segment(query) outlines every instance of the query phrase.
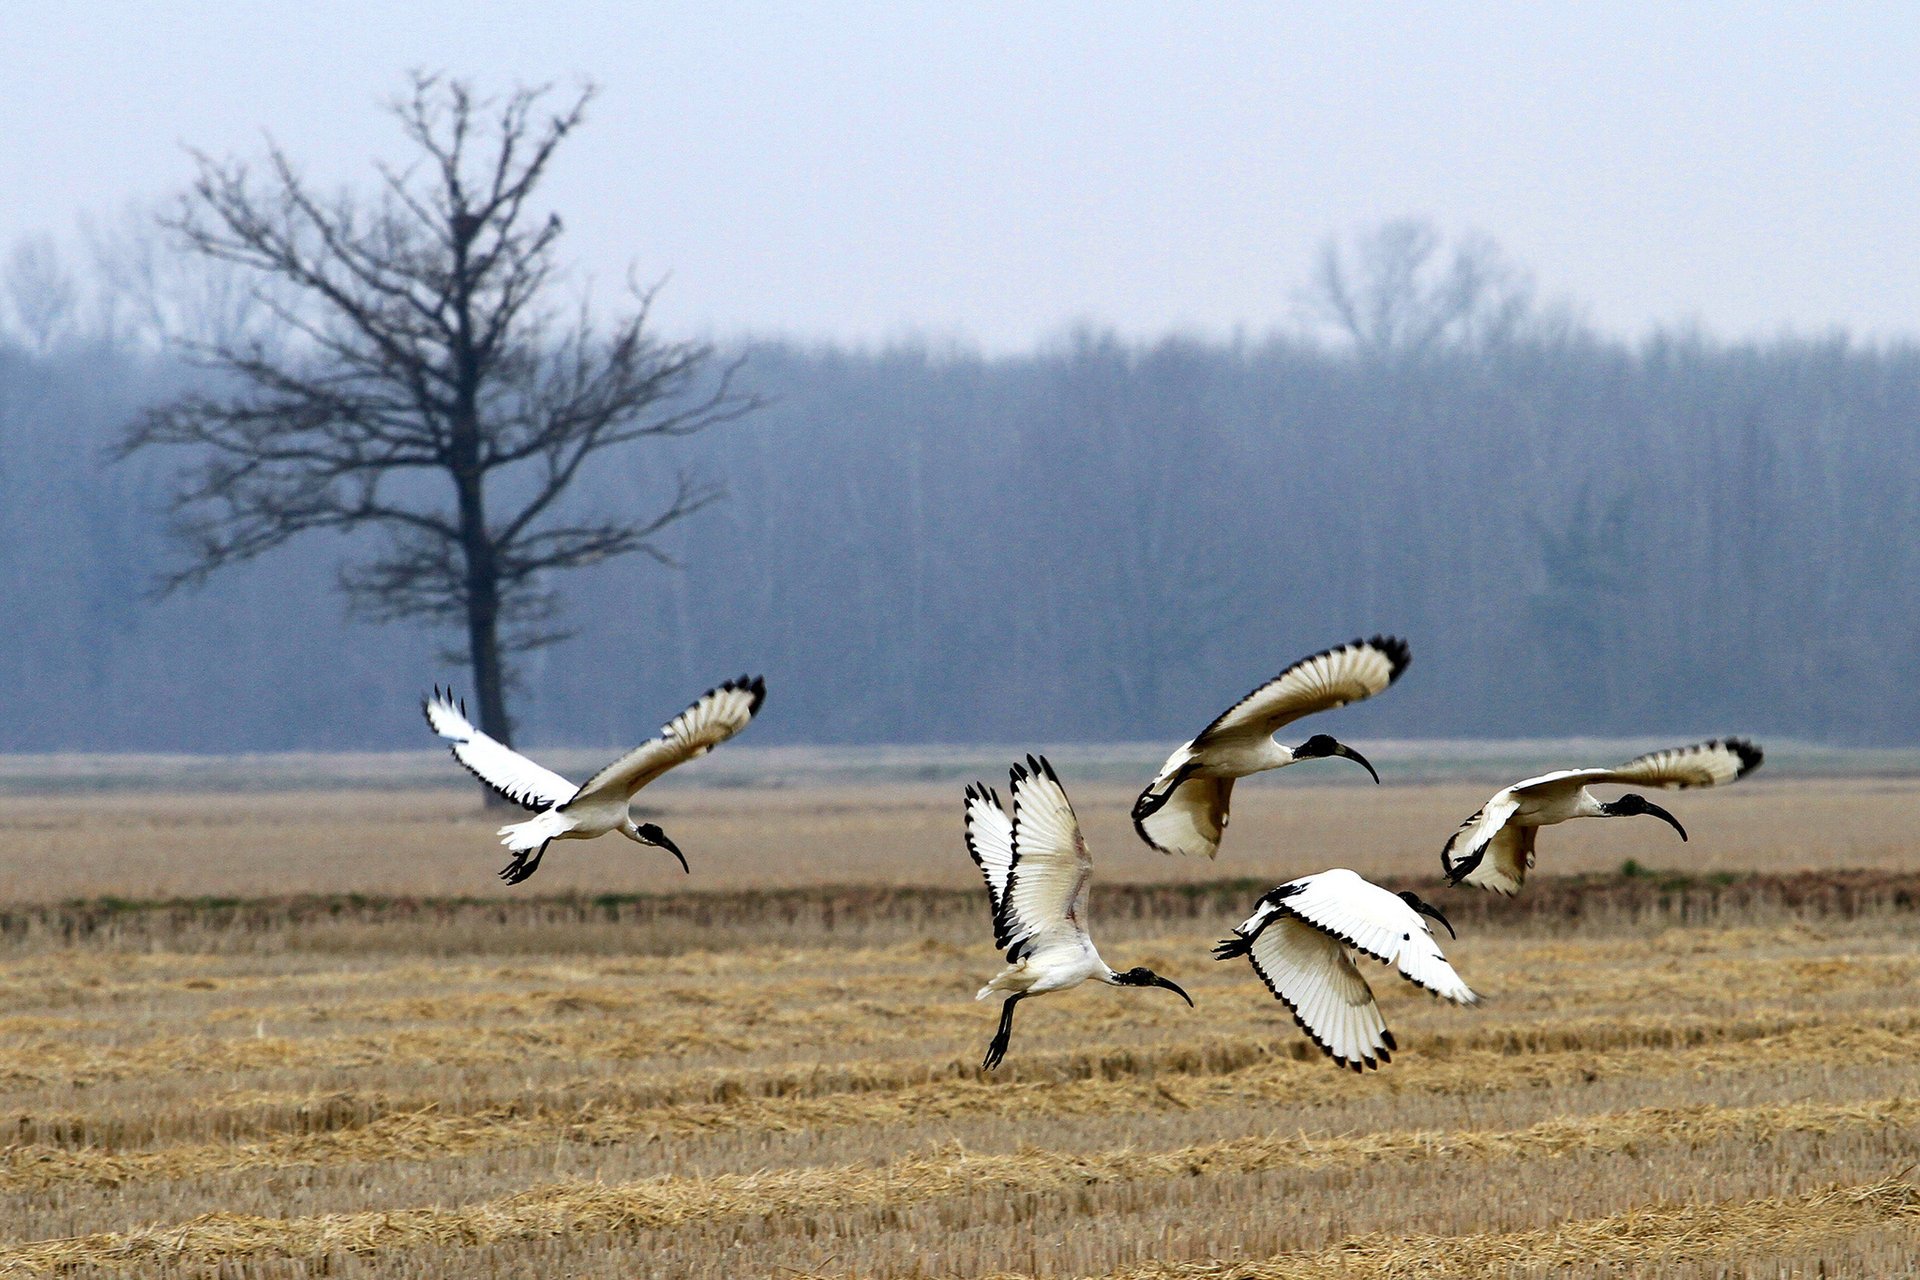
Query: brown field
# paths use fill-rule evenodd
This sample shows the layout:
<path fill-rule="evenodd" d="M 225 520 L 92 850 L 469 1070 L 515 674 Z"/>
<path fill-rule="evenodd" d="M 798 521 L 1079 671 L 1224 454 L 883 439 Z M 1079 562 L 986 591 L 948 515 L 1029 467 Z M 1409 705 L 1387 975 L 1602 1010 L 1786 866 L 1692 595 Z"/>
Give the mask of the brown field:
<path fill-rule="evenodd" d="M 1693 843 L 1654 823 L 1587 823 L 1542 837 L 1542 879 L 1511 904 L 1430 886 L 1439 841 L 1490 789 L 1477 784 L 1247 789 L 1219 865 L 1170 863 L 1131 841 L 1119 785 L 1074 788 L 1101 866 L 1093 910 L 1107 959 L 1176 976 L 1199 1007 L 1160 992 L 1086 989 L 1024 1005 L 1004 1070 L 976 1071 L 997 1010 L 970 997 L 995 967 L 983 897 L 957 838 L 957 789 L 946 785 L 671 791 L 659 811 L 695 866 L 691 883 L 662 856 L 611 841 L 557 848 L 528 891 L 497 886 L 487 819 L 464 791 L 145 795 L 0 799 L 9 907 L 0 908 L 0 1275 L 428 1277 L 1086 1276 L 1090 1277 L 1920 1276 L 1920 787 L 1907 781 L 1779 779 L 1673 801 Z M 1336 863 L 1430 892 L 1463 931 L 1448 953 L 1486 1002 L 1462 1011 L 1373 977 L 1403 1050 L 1377 1074 L 1334 1070 L 1245 968 L 1206 955 L 1264 884 Z M 275 899 L 157 905 L 62 900 L 103 895 Z M 1656 872 L 1617 875 L 1627 857 Z"/>
<path fill-rule="evenodd" d="M 7 900 L 44 902 L 107 894 L 135 898 L 343 893 L 524 896 L 491 877 L 507 860 L 493 832 L 512 816 L 481 811 L 472 790 L 444 787 L 413 790 L 0 794 L 0 878 Z M 653 814 L 687 853 L 695 875 L 685 879 L 667 854 L 617 839 L 555 845 L 529 888 L 544 893 L 647 892 L 858 884 L 970 888 L 977 883 L 959 836 L 960 782 L 773 788 L 662 788 Z M 1162 857 L 1137 841 L 1126 815 L 1138 785 L 1081 781 L 1062 769 L 1106 882 L 1202 882 L 1227 874 L 1278 882 L 1335 864 L 1382 876 L 1433 876 L 1446 838 L 1498 785 L 1479 781 L 1372 787 L 1254 778 L 1240 784 L 1225 853 L 1218 864 Z M 1724 791 L 1675 795 L 1672 806 L 1693 838 L 1683 845 L 1663 823 L 1591 822 L 1556 830 L 1540 840 L 1543 873 L 1613 872 L 1629 857 L 1649 866 L 1694 872 L 1915 868 L 1920 780 L 1880 778 L 1769 778 L 1763 774 Z"/>

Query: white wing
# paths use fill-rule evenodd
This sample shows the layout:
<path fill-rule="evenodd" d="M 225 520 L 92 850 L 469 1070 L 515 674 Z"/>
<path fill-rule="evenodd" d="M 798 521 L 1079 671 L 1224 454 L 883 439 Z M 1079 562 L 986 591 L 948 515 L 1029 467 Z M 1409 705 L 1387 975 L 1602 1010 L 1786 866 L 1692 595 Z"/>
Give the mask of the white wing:
<path fill-rule="evenodd" d="M 1358 639 L 1302 659 L 1251 692 L 1213 721 L 1194 741 L 1195 750 L 1203 750 L 1210 740 L 1241 735 L 1270 735 L 1293 720 L 1373 696 L 1388 688 L 1404 671 L 1411 657 L 1407 644 L 1396 637 L 1376 636 L 1366 640 Z"/>
<path fill-rule="evenodd" d="M 1143 816 L 1138 813 L 1146 804 L 1136 801 L 1134 824 L 1142 839 L 1163 853 L 1215 857 L 1229 819 L 1229 807 L 1234 778 L 1188 778 L 1177 786 L 1164 802 Z"/>
<path fill-rule="evenodd" d="M 965 794 L 965 837 L 969 853 L 982 872 L 989 891 L 994 917 L 998 918 L 1013 860 L 1013 824 L 998 795 L 983 784 L 968 785 Z"/>
<path fill-rule="evenodd" d="M 1395 1043 L 1369 987 L 1340 942 L 1291 916 L 1276 915 L 1253 936 L 1248 954 L 1254 969 L 1271 993 L 1289 1009 L 1300 1028 L 1337 1063 L 1359 1070 L 1389 1061 Z"/>
<path fill-rule="evenodd" d="M 1732 782 L 1751 772 L 1763 762 L 1764 754 L 1757 745 L 1744 739 L 1727 738 L 1653 752 L 1633 759 L 1611 770 L 1595 771 L 1603 775 L 1597 781 L 1666 788 L 1708 787 Z"/>
<path fill-rule="evenodd" d="M 1454 883 L 1485 889 L 1510 897 L 1517 893 L 1534 864 L 1537 827 L 1508 823 L 1499 827 L 1492 837 L 1464 859 L 1449 862 L 1443 850 L 1443 863 Z"/>
<path fill-rule="evenodd" d="M 1274 893 L 1287 895 L 1277 900 L 1279 908 L 1367 955 L 1398 968 L 1402 976 L 1438 996 L 1461 1003 L 1473 1003 L 1477 998 L 1446 961 L 1424 918 L 1406 898 L 1375 885 L 1349 870 L 1336 869 L 1295 880 Z"/>
<path fill-rule="evenodd" d="M 1500 791 L 1484 806 L 1465 821 L 1448 840 L 1442 851 L 1443 870 L 1453 883 L 1491 889 L 1510 896 L 1518 889 L 1526 867 L 1513 868 L 1514 852 L 1522 829 L 1509 823 L 1519 808 L 1519 800 L 1511 787 Z M 1531 862 L 1531 841 L 1529 837 L 1527 865 Z"/>
<path fill-rule="evenodd" d="M 464 707 L 449 690 L 443 691 L 436 686 L 431 697 L 423 699 L 422 710 L 432 730 L 452 743 L 452 755 L 477 778 L 510 801 L 536 812 L 567 802 L 578 790 L 572 782 L 509 748 L 473 726 L 465 714 Z"/>
<path fill-rule="evenodd" d="M 581 786 L 577 799 L 631 798 L 633 794 L 671 769 L 704 754 L 745 728 L 764 701 L 766 689 L 763 676 L 750 679 L 744 675 L 709 690 L 662 728 L 660 735 L 635 748 L 602 769 Z"/>
<path fill-rule="evenodd" d="M 1029 756 L 1026 765 L 1015 764 L 1010 771 L 1013 855 L 1006 890 L 996 918 L 996 943 L 1008 952 L 1010 963 L 1024 955 L 1023 945 L 1042 934 L 1059 929 L 1086 930 L 1086 894 L 1092 871 L 1091 857 L 1070 804 L 1053 769 L 1045 759 Z"/>

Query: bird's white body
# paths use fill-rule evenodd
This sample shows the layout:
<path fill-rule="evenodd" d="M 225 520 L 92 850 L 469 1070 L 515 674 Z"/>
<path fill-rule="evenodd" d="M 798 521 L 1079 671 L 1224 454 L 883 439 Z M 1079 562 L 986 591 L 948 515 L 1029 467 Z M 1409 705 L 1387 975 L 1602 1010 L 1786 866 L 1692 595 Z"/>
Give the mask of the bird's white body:
<path fill-rule="evenodd" d="M 686 867 L 684 856 L 656 825 L 637 825 L 629 813 L 632 796 L 670 769 L 705 754 L 747 725 L 765 698 L 764 679 L 741 677 L 712 688 L 664 726 L 658 736 L 622 755 L 579 787 L 474 727 L 450 692 L 437 691 L 422 703 L 430 728 L 452 743 L 452 754 L 466 769 L 505 798 L 534 811 L 532 818 L 500 827 L 498 835 L 515 857 L 500 875 L 510 883 L 521 883 L 535 871 L 548 844 L 555 840 L 595 838 L 616 831 L 638 843 L 666 848 Z"/>
<path fill-rule="evenodd" d="M 1745 739 L 1727 738 L 1649 753 L 1611 769 L 1557 770 L 1504 787 L 1452 834 L 1442 852 L 1442 866 L 1451 880 L 1510 896 L 1518 892 L 1534 862 L 1537 829 L 1577 819 L 1652 813 L 1671 823 L 1686 838 L 1673 816 L 1644 802 L 1622 807 L 1632 796 L 1608 803 L 1588 788 L 1604 784 L 1680 789 L 1721 785 L 1737 780 L 1759 766 L 1765 757 L 1759 748 Z"/>
<path fill-rule="evenodd" d="M 629 802 L 624 798 L 605 797 L 584 805 L 548 809 L 525 821 L 506 825 L 498 829 L 502 845 L 514 851 L 536 849 L 553 839 L 594 839 L 617 830 L 631 839 L 644 843 L 630 813 Z"/>
<path fill-rule="evenodd" d="M 1536 827 L 1556 824 L 1574 819 L 1606 816 L 1602 801 L 1587 788 L 1582 777 L 1562 777 L 1563 772 L 1524 781 L 1512 791 L 1516 807 L 1509 821 L 1524 826 Z"/>
<path fill-rule="evenodd" d="M 1243 735 L 1221 738 L 1202 749 L 1194 739 L 1184 743 L 1171 754 L 1149 787 L 1161 787 L 1180 775 L 1190 778 L 1234 779 L 1296 764 L 1302 758 L 1269 734 Z"/>
<path fill-rule="evenodd" d="M 1245 954 L 1268 990 L 1288 1008 L 1303 1031 L 1336 1062 L 1357 1071 L 1387 1062 L 1396 1045 L 1366 981 L 1352 961 L 1355 951 L 1395 968 L 1407 980 L 1438 997 L 1464 1005 L 1478 999 L 1448 963 L 1422 914 L 1439 914 L 1413 896 L 1394 894 L 1345 869 L 1334 869 L 1289 882 L 1263 895 L 1255 910 L 1215 952 L 1221 960 Z"/>
<path fill-rule="evenodd" d="M 1119 974 L 1101 958 L 1088 931 L 1088 896 L 1093 862 L 1068 799 L 1048 762 L 1030 756 L 1027 764 L 1010 770 L 1011 809 L 1003 805 L 996 793 L 977 783 L 966 790 L 965 825 L 968 850 L 984 876 L 994 910 L 995 941 L 1005 952 L 1008 965 L 977 992 L 976 1000 L 1005 995 L 1000 1028 L 983 1066 L 996 1066 L 1007 1047 L 1014 1004 L 1023 998 L 1071 989 L 1091 980 L 1114 986 L 1161 985 L 1187 996 L 1177 986 L 1140 968 Z"/>
<path fill-rule="evenodd" d="M 1329 754 L 1345 755 L 1366 765 L 1364 758 L 1330 739 L 1317 737 L 1302 746 L 1319 750 L 1315 755 L 1282 744 L 1272 735 L 1296 719 L 1370 697 L 1392 685 L 1409 661 L 1407 646 L 1395 637 L 1377 636 L 1328 649 L 1300 660 L 1254 690 L 1215 719 L 1200 735 L 1175 749 L 1134 803 L 1133 820 L 1142 839 L 1162 852 L 1215 857 L 1229 820 L 1232 785 L 1236 779 Z"/>
<path fill-rule="evenodd" d="M 1049 938 L 998 974 L 977 992 L 975 1000 L 986 1000 L 990 995 L 1019 993 L 1036 995 L 1068 990 L 1090 980 L 1099 980 L 1110 985 L 1120 985 L 1115 980 L 1115 971 L 1102 960 L 1088 935 L 1081 933 Z"/>

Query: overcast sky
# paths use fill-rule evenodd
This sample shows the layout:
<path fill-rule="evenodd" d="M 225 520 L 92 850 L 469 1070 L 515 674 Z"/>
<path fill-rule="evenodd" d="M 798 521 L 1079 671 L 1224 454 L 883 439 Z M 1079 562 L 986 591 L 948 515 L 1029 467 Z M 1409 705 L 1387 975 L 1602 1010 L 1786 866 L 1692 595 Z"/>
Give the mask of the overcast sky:
<path fill-rule="evenodd" d="M 547 189 L 585 272 L 671 277 L 660 315 L 675 330 L 880 340 L 915 334 L 1017 348 L 1089 319 L 1130 333 L 1264 331 L 1289 321 L 1317 245 L 1330 233 L 1410 214 L 1495 237 L 1542 285 L 1618 332 L 1696 320 L 1725 335 L 1848 327 L 1867 334 L 1920 333 L 1920 18 L 1910 5 L 1447 5 L 1009 4 L 471 3 L 14 3 L 0 14 L 0 246 L 177 191 L 191 171 L 182 147 L 252 156 L 268 131 L 326 181 L 361 180 L 372 157 L 405 155 L 380 107 L 415 66 L 471 76 L 484 86 L 591 77 L 603 93 Z"/>

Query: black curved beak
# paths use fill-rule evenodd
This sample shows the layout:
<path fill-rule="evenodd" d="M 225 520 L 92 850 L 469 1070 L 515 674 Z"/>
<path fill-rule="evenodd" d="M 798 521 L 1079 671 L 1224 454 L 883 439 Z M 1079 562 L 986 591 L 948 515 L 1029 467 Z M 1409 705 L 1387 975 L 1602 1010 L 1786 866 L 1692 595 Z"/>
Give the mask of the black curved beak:
<path fill-rule="evenodd" d="M 1179 985 L 1168 979 L 1156 975 L 1152 980 L 1152 985 L 1168 989 L 1179 995 L 1193 1008 L 1194 1003 L 1189 995 Z"/>
<path fill-rule="evenodd" d="M 1430 917 L 1443 925 L 1451 937 L 1457 940 L 1457 934 L 1449 922 L 1439 909 L 1421 899 L 1410 891 L 1399 894 L 1403 900 L 1418 913 Z"/>
<path fill-rule="evenodd" d="M 649 823 L 637 828 L 638 834 L 649 843 L 667 850 L 679 861 L 684 873 L 690 874 L 690 868 L 683 854 L 676 844 L 670 839 L 658 825 Z"/>
<path fill-rule="evenodd" d="M 1335 749 L 1334 754 L 1353 760 L 1365 767 L 1372 777 L 1376 784 L 1380 783 L 1379 775 L 1369 761 L 1359 752 L 1341 743 Z"/>
<path fill-rule="evenodd" d="M 1679 821 L 1669 812 L 1658 806 L 1648 803 L 1645 810 L 1649 815 L 1658 817 L 1673 827 L 1685 843 L 1688 839 L 1687 833 Z"/>

